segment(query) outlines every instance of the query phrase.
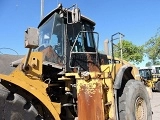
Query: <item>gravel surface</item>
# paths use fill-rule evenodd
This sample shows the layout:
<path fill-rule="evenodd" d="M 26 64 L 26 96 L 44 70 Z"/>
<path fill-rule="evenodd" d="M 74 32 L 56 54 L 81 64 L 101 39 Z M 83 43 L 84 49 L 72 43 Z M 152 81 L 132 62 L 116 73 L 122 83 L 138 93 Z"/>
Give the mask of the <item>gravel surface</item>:
<path fill-rule="evenodd" d="M 152 120 L 160 120 L 160 93 L 157 92 L 153 92 L 153 97 L 151 101 L 152 111 L 153 111 Z"/>
<path fill-rule="evenodd" d="M 9 74 L 15 69 L 14 67 L 10 67 L 10 63 L 21 58 L 23 58 L 23 55 L 14 55 L 2 54 L 4 55 L 0 55 L 0 74 L 4 74 L 8 75 Z"/>

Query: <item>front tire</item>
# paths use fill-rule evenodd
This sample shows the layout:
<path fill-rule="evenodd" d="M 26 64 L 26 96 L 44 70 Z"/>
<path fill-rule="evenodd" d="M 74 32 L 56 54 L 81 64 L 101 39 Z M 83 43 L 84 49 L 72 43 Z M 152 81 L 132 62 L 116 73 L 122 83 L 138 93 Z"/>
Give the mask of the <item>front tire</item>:
<path fill-rule="evenodd" d="M 155 83 L 155 91 L 160 92 L 160 81 L 159 81 Z"/>
<path fill-rule="evenodd" d="M 152 114 L 150 100 L 149 96 L 145 87 L 142 83 L 142 82 L 135 80 L 129 80 L 126 84 L 124 88 L 122 93 L 118 92 L 119 97 L 118 100 L 119 119 L 122 120 L 152 120 Z"/>
<path fill-rule="evenodd" d="M 29 102 L 27 102 L 25 98 L 20 95 L 16 93 L 13 93 L 6 88 L 1 84 L 0 85 L 0 120 L 42 120 L 42 118 L 38 113 L 34 106 Z"/>

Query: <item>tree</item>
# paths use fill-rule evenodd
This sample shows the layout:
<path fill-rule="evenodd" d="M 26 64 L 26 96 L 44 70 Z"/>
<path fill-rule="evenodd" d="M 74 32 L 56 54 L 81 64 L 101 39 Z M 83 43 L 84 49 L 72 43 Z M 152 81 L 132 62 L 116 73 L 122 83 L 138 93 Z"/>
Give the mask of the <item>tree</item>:
<path fill-rule="evenodd" d="M 122 56 L 124 60 L 138 64 L 143 61 L 143 46 L 139 46 L 135 45 L 131 42 L 126 40 L 122 40 L 122 50 L 123 56 Z M 114 53 L 115 57 L 116 57 L 120 58 L 121 56 L 120 42 L 115 46 L 114 47 Z"/>
<path fill-rule="evenodd" d="M 157 31 L 156 35 L 147 41 L 144 46 L 145 54 L 149 57 L 147 58 L 151 59 L 153 65 L 155 65 L 160 64 L 159 60 L 160 56 L 160 27 Z"/>
<path fill-rule="evenodd" d="M 152 62 L 147 62 L 145 66 L 147 67 L 152 66 Z"/>

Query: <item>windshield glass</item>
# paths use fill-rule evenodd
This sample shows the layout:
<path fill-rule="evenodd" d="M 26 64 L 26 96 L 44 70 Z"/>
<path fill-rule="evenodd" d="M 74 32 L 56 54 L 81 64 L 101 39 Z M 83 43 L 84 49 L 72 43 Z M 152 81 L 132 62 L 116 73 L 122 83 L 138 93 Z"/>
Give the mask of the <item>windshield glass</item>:
<path fill-rule="evenodd" d="M 140 76 L 146 79 L 150 79 L 152 77 L 151 70 L 149 69 L 142 69 L 144 70 L 139 70 Z"/>
<path fill-rule="evenodd" d="M 94 37 L 96 37 L 95 32 L 94 34 L 92 26 L 88 24 L 84 24 L 84 25 L 81 23 L 77 23 L 73 25 L 68 25 L 68 29 L 67 27 L 68 33 L 68 37 L 70 41 L 70 43 L 72 47 L 72 51 L 77 52 L 95 52 L 95 44 Z M 76 43 L 75 41 L 76 39 Z M 74 43 L 74 47 L 73 45 Z"/>
<path fill-rule="evenodd" d="M 64 25 L 63 18 L 60 18 L 59 14 L 55 13 L 54 13 L 52 17 L 49 19 L 39 28 L 40 32 L 39 31 L 40 35 L 40 45 L 37 50 L 40 51 L 42 51 L 44 53 L 44 57 L 45 61 L 51 62 L 58 63 L 58 64 L 62 62 L 62 59 L 61 59 L 63 55 L 64 32 Z"/>
<path fill-rule="evenodd" d="M 160 74 L 160 67 L 155 67 L 156 71 L 156 74 Z"/>

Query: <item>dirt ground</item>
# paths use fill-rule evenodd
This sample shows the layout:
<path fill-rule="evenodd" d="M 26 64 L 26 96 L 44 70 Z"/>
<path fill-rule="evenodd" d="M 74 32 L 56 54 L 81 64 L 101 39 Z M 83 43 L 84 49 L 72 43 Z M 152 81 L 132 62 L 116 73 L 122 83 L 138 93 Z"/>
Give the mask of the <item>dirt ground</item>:
<path fill-rule="evenodd" d="M 153 92 L 153 97 L 151 101 L 152 111 L 153 111 L 152 120 L 160 120 L 160 93 L 157 92 Z"/>

